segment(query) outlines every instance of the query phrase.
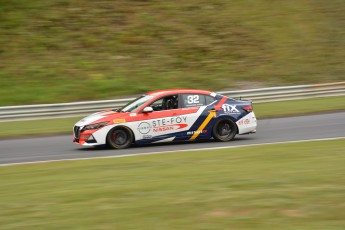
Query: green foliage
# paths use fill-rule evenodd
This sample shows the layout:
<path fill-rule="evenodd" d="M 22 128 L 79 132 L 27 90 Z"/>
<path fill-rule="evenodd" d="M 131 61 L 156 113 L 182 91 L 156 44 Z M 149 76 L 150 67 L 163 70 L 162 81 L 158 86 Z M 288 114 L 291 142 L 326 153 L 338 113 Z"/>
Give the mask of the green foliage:
<path fill-rule="evenodd" d="M 126 229 L 201 229 L 255 229 L 259 230 L 274 229 L 288 230 L 293 229 L 324 229 L 339 230 L 344 228 L 345 170 L 345 145 L 343 140 L 235 148 L 209 151 L 184 152 L 110 159 L 104 159 L 2 167 L 0 171 L 0 219 L 1 229 Z"/>
<path fill-rule="evenodd" d="M 0 106 L 6 105 L 44 103 L 97 99 L 103 99 L 142 93 L 149 90 L 178 87 L 190 87 L 215 90 L 243 87 L 255 87 L 263 85 L 278 85 L 340 81 L 345 80 L 344 62 L 345 56 L 345 32 L 343 28 L 345 2 L 341 0 L 334 0 L 330 2 L 319 0 L 312 1 L 304 0 L 278 1 L 243 1 L 225 0 L 205 1 L 201 0 L 183 1 L 124 0 L 108 1 L 24 0 L 10 1 L 0 0 Z"/>

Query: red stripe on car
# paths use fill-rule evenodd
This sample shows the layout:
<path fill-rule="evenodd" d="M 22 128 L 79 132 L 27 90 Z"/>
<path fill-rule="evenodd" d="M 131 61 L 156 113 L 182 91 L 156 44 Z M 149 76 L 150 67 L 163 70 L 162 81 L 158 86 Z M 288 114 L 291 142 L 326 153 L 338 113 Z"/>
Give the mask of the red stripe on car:
<path fill-rule="evenodd" d="M 214 108 L 217 110 L 220 110 L 222 105 L 224 104 L 227 99 L 226 97 L 223 97 L 219 102 Z"/>

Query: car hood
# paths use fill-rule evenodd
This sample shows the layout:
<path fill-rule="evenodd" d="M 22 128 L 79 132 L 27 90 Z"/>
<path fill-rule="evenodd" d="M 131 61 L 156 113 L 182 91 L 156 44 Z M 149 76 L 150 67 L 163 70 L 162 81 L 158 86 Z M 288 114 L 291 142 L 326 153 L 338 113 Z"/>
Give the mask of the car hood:
<path fill-rule="evenodd" d="M 96 123 L 102 122 L 109 121 L 113 122 L 114 119 L 119 119 L 124 118 L 128 116 L 128 113 L 125 113 L 115 112 L 111 110 L 106 110 L 108 111 L 103 111 L 92 114 L 82 119 L 75 124 L 77 126 L 83 126 Z"/>

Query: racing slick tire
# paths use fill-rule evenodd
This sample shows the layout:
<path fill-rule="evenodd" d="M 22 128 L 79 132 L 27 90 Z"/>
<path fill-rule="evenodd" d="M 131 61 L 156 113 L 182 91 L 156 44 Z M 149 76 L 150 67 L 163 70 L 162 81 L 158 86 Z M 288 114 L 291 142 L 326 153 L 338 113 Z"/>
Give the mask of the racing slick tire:
<path fill-rule="evenodd" d="M 121 149 L 128 148 L 133 142 L 134 137 L 132 132 L 129 128 L 123 127 L 114 127 L 116 128 L 111 129 L 107 135 L 106 142 L 109 147 L 115 149 Z"/>
<path fill-rule="evenodd" d="M 230 119 L 221 119 L 216 122 L 213 128 L 213 138 L 218 141 L 223 142 L 229 141 L 233 139 L 236 136 L 237 132 L 238 129 L 236 124 Z"/>

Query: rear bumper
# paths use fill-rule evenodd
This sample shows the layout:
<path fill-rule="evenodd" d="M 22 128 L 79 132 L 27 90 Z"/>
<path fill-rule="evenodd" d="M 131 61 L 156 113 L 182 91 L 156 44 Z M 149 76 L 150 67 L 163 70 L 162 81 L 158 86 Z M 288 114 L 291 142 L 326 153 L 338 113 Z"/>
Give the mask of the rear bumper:
<path fill-rule="evenodd" d="M 236 122 L 236 123 L 238 127 L 238 134 L 243 134 L 256 133 L 257 125 L 257 120 L 254 112 L 250 112 L 245 116 Z"/>

